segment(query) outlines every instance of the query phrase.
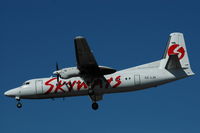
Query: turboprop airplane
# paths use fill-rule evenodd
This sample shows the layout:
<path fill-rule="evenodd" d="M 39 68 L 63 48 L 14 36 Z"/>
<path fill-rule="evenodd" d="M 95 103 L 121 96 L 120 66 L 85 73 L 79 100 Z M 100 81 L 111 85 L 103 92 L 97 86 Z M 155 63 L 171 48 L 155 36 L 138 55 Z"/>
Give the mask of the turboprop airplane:
<path fill-rule="evenodd" d="M 97 101 L 102 100 L 104 94 L 126 92 L 140 90 L 164 84 L 173 81 L 188 77 L 194 75 L 191 69 L 185 44 L 184 38 L 182 33 L 171 33 L 167 45 L 163 58 L 160 60 L 134 67 L 118 71 L 112 68 L 107 67 L 98 65 L 89 47 L 85 38 L 79 36 L 74 39 L 77 65 L 76 67 L 66 68 L 58 70 L 58 63 L 56 66 L 57 70 L 53 73 L 57 77 L 42 78 L 29 80 L 25 82 L 22 86 L 6 91 L 4 95 L 15 98 L 18 102 L 17 103 L 17 107 L 21 109 L 22 105 L 19 99 L 41 99 L 54 98 L 76 96 L 82 96 L 86 95 L 89 96 L 92 102 L 92 109 L 97 110 L 98 106 Z"/>

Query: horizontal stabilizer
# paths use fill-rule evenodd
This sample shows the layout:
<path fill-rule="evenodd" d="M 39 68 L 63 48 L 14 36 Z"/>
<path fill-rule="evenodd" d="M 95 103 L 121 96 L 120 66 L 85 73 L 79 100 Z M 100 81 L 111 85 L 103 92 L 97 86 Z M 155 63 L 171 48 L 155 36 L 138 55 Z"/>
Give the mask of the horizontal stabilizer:
<path fill-rule="evenodd" d="M 171 54 L 173 55 L 169 55 L 169 58 L 165 67 L 165 69 L 169 70 L 170 69 L 178 69 L 182 68 L 177 54 Z"/>

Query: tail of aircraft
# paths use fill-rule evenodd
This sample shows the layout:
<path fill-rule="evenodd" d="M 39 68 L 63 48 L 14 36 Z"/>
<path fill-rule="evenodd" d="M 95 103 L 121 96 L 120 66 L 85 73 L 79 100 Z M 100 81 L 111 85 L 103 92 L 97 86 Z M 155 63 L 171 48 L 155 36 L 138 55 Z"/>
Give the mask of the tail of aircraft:
<path fill-rule="evenodd" d="M 191 69 L 190 65 L 187 51 L 185 43 L 183 34 L 181 33 L 171 33 L 169 37 L 169 38 L 165 52 L 163 57 L 165 64 L 161 63 L 162 67 L 164 67 L 169 70 L 172 69 L 183 69 L 186 73 L 189 76 L 194 74 Z"/>

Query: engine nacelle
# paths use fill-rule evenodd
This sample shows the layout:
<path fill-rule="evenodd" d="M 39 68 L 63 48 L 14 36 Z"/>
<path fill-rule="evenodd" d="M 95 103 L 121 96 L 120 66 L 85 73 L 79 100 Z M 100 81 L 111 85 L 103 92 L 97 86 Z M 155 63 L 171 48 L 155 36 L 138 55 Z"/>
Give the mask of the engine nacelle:
<path fill-rule="evenodd" d="M 58 75 L 62 78 L 65 79 L 71 78 L 73 77 L 77 77 L 81 75 L 79 74 L 81 74 L 79 69 L 76 67 L 68 67 L 70 68 L 66 68 L 59 70 L 58 70 L 54 72 L 53 73 L 53 74 Z M 104 66 L 99 66 L 99 68 L 102 74 L 104 75 L 111 74 L 116 72 L 116 70 L 112 68 Z"/>
<path fill-rule="evenodd" d="M 71 67 L 67 68 L 61 69 L 59 73 L 61 78 L 66 79 L 73 77 L 76 77 L 80 75 L 80 71 L 76 68 L 78 67 Z"/>

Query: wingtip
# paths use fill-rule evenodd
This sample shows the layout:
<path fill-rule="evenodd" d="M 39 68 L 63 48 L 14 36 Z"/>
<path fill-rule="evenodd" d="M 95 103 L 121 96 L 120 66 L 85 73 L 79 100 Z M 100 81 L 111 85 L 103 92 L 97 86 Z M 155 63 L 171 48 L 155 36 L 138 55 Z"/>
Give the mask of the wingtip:
<path fill-rule="evenodd" d="M 174 32 L 170 34 L 170 36 L 177 35 L 183 35 L 183 33 L 179 32 Z"/>
<path fill-rule="evenodd" d="M 85 37 L 81 36 L 76 36 L 75 39 L 83 39 Z"/>

